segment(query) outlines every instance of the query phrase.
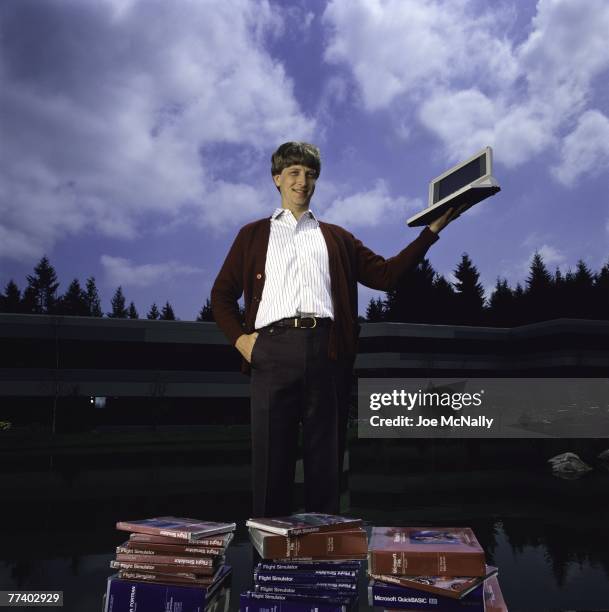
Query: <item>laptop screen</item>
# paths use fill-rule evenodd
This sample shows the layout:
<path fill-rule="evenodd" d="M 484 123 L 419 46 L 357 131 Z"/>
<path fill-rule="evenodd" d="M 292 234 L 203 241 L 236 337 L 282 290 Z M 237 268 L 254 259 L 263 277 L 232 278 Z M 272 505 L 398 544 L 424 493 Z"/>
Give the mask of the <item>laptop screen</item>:
<path fill-rule="evenodd" d="M 486 162 L 486 154 L 483 154 L 434 184 L 432 205 L 438 202 L 458 190 L 483 176 L 487 173 Z"/>

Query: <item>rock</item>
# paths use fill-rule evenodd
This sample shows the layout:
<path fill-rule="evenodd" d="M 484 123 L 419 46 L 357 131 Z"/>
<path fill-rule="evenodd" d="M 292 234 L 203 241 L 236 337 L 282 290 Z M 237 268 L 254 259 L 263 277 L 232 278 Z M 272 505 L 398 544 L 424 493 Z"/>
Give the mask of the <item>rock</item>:
<path fill-rule="evenodd" d="M 577 454 L 570 452 L 565 452 L 549 459 L 548 462 L 551 464 L 553 472 L 556 476 L 567 479 L 575 479 L 589 472 L 593 469 L 582 460 Z"/>

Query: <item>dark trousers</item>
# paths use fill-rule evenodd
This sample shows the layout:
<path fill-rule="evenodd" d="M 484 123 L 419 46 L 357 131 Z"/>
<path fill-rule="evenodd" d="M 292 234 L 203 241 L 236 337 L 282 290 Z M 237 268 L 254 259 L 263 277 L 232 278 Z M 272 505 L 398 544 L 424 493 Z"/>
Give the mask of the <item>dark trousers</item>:
<path fill-rule="evenodd" d="M 252 354 L 251 392 L 253 499 L 253 516 L 284 516 L 293 512 L 292 496 L 298 441 L 299 424 L 302 428 L 305 511 L 337 514 L 339 510 L 340 478 L 344 448 L 346 417 L 342 385 L 344 374 L 340 364 L 327 356 L 329 327 L 321 326 L 311 329 L 297 329 L 274 326 L 261 329 Z"/>

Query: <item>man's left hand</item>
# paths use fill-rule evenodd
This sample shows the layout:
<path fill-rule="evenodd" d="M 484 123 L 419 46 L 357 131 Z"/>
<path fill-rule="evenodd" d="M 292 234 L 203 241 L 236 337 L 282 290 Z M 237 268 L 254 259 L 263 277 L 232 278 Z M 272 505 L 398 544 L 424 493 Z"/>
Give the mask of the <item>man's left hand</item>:
<path fill-rule="evenodd" d="M 461 211 L 460 206 L 459 208 L 451 207 L 440 217 L 436 219 L 428 225 L 429 229 L 433 232 L 437 234 L 453 220 L 458 216 Z"/>

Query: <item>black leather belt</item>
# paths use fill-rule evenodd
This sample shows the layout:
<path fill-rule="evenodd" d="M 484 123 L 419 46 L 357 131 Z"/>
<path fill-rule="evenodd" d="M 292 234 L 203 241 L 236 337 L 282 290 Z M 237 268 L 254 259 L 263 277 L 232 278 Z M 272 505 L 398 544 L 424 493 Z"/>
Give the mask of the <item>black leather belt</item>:
<path fill-rule="evenodd" d="M 285 318 L 274 322 L 266 327 L 275 327 L 273 326 L 281 327 L 307 329 L 312 329 L 316 327 L 331 325 L 332 319 L 328 317 L 321 318 L 315 317 L 291 317 L 289 318 Z"/>

